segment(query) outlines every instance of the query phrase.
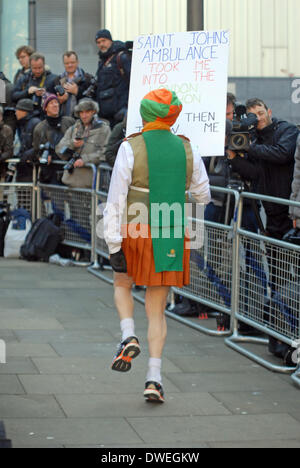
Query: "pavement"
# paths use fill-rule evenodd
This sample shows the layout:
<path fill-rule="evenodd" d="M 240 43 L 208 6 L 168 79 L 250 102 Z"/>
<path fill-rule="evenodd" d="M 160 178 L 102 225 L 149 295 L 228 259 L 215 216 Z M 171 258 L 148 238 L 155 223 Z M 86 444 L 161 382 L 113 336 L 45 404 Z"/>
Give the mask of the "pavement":
<path fill-rule="evenodd" d="M 120 337 L 119 321 L 113 303 L 113 288 L 81 268 L 65 268 L 52 265 L 0 258 L 0 338 L 6 347 L 6 364 L 0 364 L 0 419 L 4 424 L 7 439 L 11 439 L 13 448 L 145 447 L 194 448 L 300 447 L 300 391 L 288 376 L 272 373 L 225 346 L 223 338 L 207 336 L 168 318 L 168 334 L 163 363 L 163 381 L 167 400 L 162 406 L 144 402 L 143 393 L 148 356 L 147 349 L 147 325 L 143 305 L 136 303 L 136 330 L 141 342 L 142 353 L 133 363 L 131 371 L 125 374 L 110 371 L 110 364 Z"/>

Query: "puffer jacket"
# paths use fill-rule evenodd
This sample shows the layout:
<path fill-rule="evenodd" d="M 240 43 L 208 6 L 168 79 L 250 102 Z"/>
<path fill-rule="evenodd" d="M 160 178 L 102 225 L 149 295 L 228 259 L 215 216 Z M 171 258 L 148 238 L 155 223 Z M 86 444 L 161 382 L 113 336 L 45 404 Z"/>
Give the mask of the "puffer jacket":
<path fill-rule="evenodd" d="M 91 164 L 98 165 L 101 161 L 105 161 L 105 157 L 104 152 L 111 132 L 109 124 L 95 116 L 88 131 L 88 136 L 84 138 L 84 144 L 78 153 L 85 164 Z M 88 168 L 75 168 L 71 174 L 65 170 L 62 181 L 65 185 L 76 188 L 92 188 L 92 171 Z M 63 149 L 67 147 L 75 152 L 75 148 L 73 142 L 77 133 L 84 134 L 84 127 L 81 120 L 77 120 L 75 124 L 67 130 L 62 140 L 58 144 L 55 149 L 57 154 L 61 159 L 68 160 L 70 156 L 62 153 Z"/>
<path fill-rule="evenodd" d="M 294 176 L 293 180 L 292 187 L 291 201 L 299 202 L 300 204 L 300 136 L 299 134 L 297 141 L 295 156 L 295 161 Z M 292 218 L 292 219 L 296 220 L 297 224 L 297 227 L 300 228 L 300 207 L 290 207 L 290 214 Z"/>

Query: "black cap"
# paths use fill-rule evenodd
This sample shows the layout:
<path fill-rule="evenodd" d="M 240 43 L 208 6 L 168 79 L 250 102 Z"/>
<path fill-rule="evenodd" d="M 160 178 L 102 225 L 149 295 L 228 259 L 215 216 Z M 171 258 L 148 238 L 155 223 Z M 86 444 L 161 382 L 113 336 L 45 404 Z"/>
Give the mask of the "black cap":
<path fill-rule="evenodd" d="M 95 40 L 97 41 L 100 38 L 104 38 L 108 39 L 112 41 L 112 37 L 110 31 L 106 29 L 101 29 L 103 30 L 99 30 L 96 34 Z"/>
<path fill-rule="evenodd" d="M 34 109 L 34 104 L 32 100 L 28 99 L 22 99 L 20 100 L 19 100 L 16 106 L 16 110 L 22 110 L 28 112 L 32 112 Z"/>

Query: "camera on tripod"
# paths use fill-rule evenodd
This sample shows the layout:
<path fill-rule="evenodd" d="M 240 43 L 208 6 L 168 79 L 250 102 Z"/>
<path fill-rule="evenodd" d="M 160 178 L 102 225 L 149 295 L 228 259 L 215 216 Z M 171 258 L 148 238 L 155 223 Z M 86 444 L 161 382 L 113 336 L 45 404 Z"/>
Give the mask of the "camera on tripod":
<path fill-rule="evenodd" d="M 250 145 L 250 141 L 251 133 L 257 126 L 258 122 L 256 115 L 253 113 L 247 113 L 246 106 L 242 104 L 235 104 L 235 117 L 232 123 L 232 130 L 229 138 L 228 145 L 228 149 L 234 151 L 243 153 L 248 151 Z"/>
<path fill-rule="evenodd" d="M 47 144 L 41 144 L 39 148 L 42 153 L 40 159 L 40 163 L 41 165 L 45 165 L 48 164 L 48 159 L 50 152 L 51 147 L 50 142 L 45 143 Z"/>

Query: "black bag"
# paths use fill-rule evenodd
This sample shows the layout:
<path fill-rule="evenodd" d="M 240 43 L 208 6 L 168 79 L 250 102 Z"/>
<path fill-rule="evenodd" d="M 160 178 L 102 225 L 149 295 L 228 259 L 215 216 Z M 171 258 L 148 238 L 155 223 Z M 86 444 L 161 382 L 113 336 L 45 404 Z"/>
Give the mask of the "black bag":
<path fill-rule="evenodd" d="M 3 257 L 4 253 L 4 242 L 6 233 L 9 225 L 10 219 L 9 207 L 3 204 L 0 204 L 0 257 Z"/>
<path fill-rule="evenodd" d="M 48 262 L 50 256 L 54 254 L 59 244 L 63 239 L 62 232 L 60 226 L 60 220 L 52 216 L 49 218 L 41 218 L 34 223 L 31 230 L 26 237 L 25 244 L 22 245 L 20 252 L 22 258 L 31 261 L 43 261 Z"/>

